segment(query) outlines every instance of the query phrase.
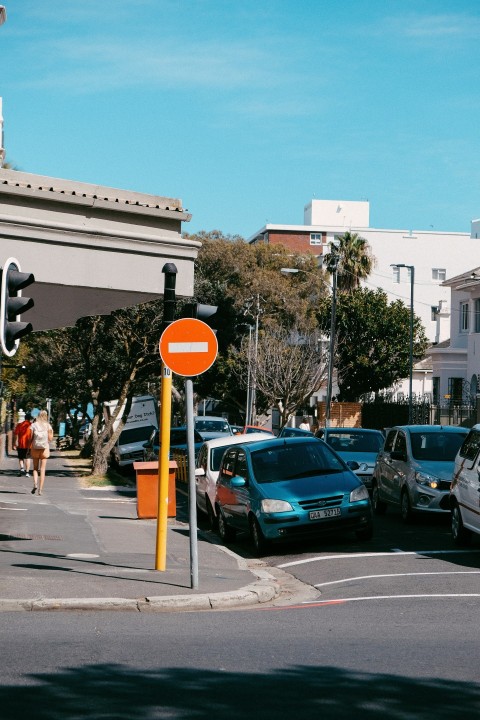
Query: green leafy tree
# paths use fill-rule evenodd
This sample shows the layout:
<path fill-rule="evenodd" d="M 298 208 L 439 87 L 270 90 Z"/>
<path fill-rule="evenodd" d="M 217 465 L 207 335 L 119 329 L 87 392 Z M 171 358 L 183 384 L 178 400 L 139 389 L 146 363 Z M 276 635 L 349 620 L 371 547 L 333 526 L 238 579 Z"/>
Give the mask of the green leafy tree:
<path fill-rule="evenodd" d="M 336 321 L 336 345 L 335 366 L 337 370 L 340 400 L 349 401 L 358 400 L 361 395 L 372 392 L 376 393 L 409 375 L 410 319 L 410 309 L 400 300 L 389 303 L 386 293 L 380 289 L 374 290 L 359 288 L 350 293 L 341 294 L 338 299 Z M 428 343 L 421 321 L 415 315 L 414 320 L 414 357 L 418 359 L 424 356 Z M 319 314 L 319 321 L 328 335 L 331 307 L 329 302 L 324 302 Z"/>
<path fill-rule="evenodd" d="M 244 414 L 248 363 L 246 354 L 239 351 L 249 337 L 249 326 L 254 327 L 258 318 L 260 328 L 274 327 L 297 328 L 302 332 L 313 332 L 316 328 L 316 304 L 328 292 L 324 272 L 318 268 L 316 260 L 312 255 L 294 255 L 283 246 L 263 244 L 250 245 L 238 236 L 224 236 L 218 231 L 188 236 L 203 243 L 196 262 L 195 281 L 195 299 L 200 302 L 218 306 L 218 329 L 219 355 L 213 367 L 194 382 L 199 397 L 213 397 L 227 408 L 235 408 L 239 414 Z M 265 410 L 270 406 L 260 390 L 256 401 L 260 410 Z M 282 274 L 282 268 L 291 268 L 300 271 L 289 276 Z"/>
<path fill-rule="evenodd" d="M 107 468 L 109 454 L 123 427 L 130 408 L 133 395 L 143 391 L 148 380 L 153 374 L 160 375 L 158 344 L 162 314 L 162 303 L 154 302 L 117 311 L 107 316 L 96 316 L 79 319 L 74 327 L 33 335 L 29 342 L 32 361 L 29 365 L 29 374 L 43 390 L 44 394 L 61 402 L 65 408 L 80 407 L 85 411 L 88 403 L 92 403 L 94 410 L 92 420 L 92 474 L 103 474 Z M 118 400 L 117 409 L 109 420 L 104 419 L 103 408 L 104 401 Z"/>
<path fill-rule="evenodd" d="M 335 237 L 339 245 L 324 255 L 324 265 L 328 272 L 332 273 L 337 262 L 337 280 L 339 292 L 351 292 L 360 286 L 360 281 L 366 279 L 374 266 L 375 261 L 371 253 L 370 247 L 367 241 L 356 233 L 346 232 L 342 235 Z"/>

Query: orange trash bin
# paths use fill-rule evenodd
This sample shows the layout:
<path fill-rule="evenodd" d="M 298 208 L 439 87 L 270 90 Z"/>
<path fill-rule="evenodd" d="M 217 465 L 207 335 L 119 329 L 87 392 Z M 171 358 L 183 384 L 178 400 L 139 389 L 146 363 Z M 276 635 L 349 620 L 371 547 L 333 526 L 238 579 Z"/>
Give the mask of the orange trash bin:
<path fill-rule="evenodd" d="M 153 518 L 157 518 L 158 512 L 158 494 L 159 490 L 158 473 L 159 466 L 158 461 L 149 461 L 147 462 L 135 462 L 134 467 L 136 474 L 137 502 L 137 516 L 142 519 Z M 168 509 L 167 512 L 167 517 L 176 517 L 176 493 L 175 478 L 177 463 L 173 461 L 169 461 Z"/>

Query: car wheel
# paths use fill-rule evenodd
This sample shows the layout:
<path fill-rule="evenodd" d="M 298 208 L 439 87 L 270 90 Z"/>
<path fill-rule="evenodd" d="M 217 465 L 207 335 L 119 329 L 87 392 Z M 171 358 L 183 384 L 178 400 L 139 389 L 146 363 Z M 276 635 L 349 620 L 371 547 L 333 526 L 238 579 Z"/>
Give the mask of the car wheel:
<path fill-rule="evenodd" d="M 464 527 L 460 509 L 456 501 L 452 508 L 451 523 L 451 527 L 453 540 L 456 545 L 467 545 L 471 539 L 471 532 Z"/>
<path fill-rule="evenodd" d="M 387 504 L 380 499 L 379 492 L 378 484 L 374 482 L 372 490 L 372 501 L 373 507 L 375 514 L 380 515 L 385 513 L 387 509 Z"/>
<path fill-rule="evenodd" d="M 371 521 L 367 527 L 360 530 L 357 530 L 355 534 L 356 534 L 357 539 L 361 541 L 367 541 L 371 539 L 373 535 L 373 524 Z"/>
<path fill-rule="evenodd" d="M 207 514 L 209 525 L 212 530 L 216 530 L 218 521 L 208 496 L 207 495 L 205 501 Z"/>
<path fill-rule="evenodd" d="M 403 489 L 401 496 L 400 506 L 401 514 L 402 519 L 404 523 L 411 523 L 413 520 L 413 513 L 407 489 Z"/>
<path fill-rule="evenodd" d="M 217 506 L 218 532 L 223 542 L 226 543 L 233 542 L 236 537 L 236 530 L 228 525 L 222 512 Z"/>
<path fill-rule="evenodd" d="M 257 519 L 253 516 L 251 516 L 250 521 L 250 532 L 256 555 L 259 556 L 264 555 L 266 551 L 268 546 L 268 542 L 265 538 Z"/>

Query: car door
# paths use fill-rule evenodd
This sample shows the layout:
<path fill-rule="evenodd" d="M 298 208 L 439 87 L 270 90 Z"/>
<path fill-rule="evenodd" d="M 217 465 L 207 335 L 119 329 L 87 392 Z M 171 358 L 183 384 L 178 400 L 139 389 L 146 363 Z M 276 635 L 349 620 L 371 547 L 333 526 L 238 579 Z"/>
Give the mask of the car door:
<path fill-rule="evenodd" d="M 396 503 L 400 503 L 401 489 L 406 480 L 408 465 L 408 460 L 407 439 L 406 434 L 403 430 L 399 429 L 396 436 L 392 452 L 390 454 L 390 459 L 387 486 L 387 491 L 390 502 Z"/>
<path fill-rule="evenodd" d="M 196 465 L 195 481 L 196 487 L 196 495 L 197 505 L 202 512 L 206 512 L 207 473 L 208 447 L 204 444 L 200 449 L 197 460 Z"/>
<path fill-rule="evenodd" d="M 389 500 L 392 492 L 393 477 L 394 471 L 392 466 L 391 453 L 394 447 L 397 434 L 397 430 L 394 428 L 388 432 L 383 450 L 378 454 L 375 470 L 375 476 L 380 496 L 382 500 Z"/>
<path fill-rule="evenodd" d="M 455 473 L 453 480 L 456 485 L 456 496 L 461 507 L 462 518 L 465 525 L 480 533 L 480 431 L 472 428 L 467 439 L 463 444 L 458 454 L 459 466 Z"/>
<path fill-rule="evenodd" d="M 244 480 L 244 484 L 233 488 L 233 492 L 235 499 L 231 509 L 232 522 L 236 527 L 244 530 L 248 530 L 248 517 L 250 506 L 250 481 L 245 450 L 239 447 L 235 454 L 235 459 L 234 482 L 238 481 L 240 478 Z"/>

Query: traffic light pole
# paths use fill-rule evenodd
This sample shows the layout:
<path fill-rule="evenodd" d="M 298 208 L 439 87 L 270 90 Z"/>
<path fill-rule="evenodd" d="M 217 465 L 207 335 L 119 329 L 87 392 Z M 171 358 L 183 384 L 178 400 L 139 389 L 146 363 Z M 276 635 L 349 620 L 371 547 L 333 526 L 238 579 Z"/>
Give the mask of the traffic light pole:
<path fill-rule="evenodd" d="M 166 544 L 168 517 L 168 502 L 171 418 L 172 371 L 162 363 L 160 406 L 160 442 L 159 457 L 157 530 L 156 537 L 156 549 L 155 570 L 166 571 Z M 176 298 L 175 292 L 177 268 L 173 263 L 166 263 L 161 271 L 165 274 L 164 297 L 164 311 L 162 327 L 162 333 L 175 318 Z"/>

